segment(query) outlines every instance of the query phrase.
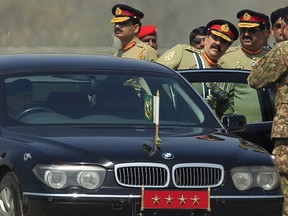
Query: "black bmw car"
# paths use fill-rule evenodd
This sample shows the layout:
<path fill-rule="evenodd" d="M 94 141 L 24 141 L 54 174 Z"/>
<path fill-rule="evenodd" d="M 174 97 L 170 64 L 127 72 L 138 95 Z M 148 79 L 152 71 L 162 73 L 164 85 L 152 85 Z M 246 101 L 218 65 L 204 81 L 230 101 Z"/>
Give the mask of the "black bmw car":
<path fill-rule="evenodd" d="M 112 57 L 86 55 L 16 55 L 0 56 L 0 215 L 11 216 L 31 216 L 110 215 L 129 216 L 172 215 L 221 216 L 225 215 L 244 216 L 282 216 L 283 197 L 276 168 L 272 156 L 263 148 L 227 132 L 245 130 L 245 118 L 240 115 L 226 116 L 225 126 L 220 122 L 211 109 L 187 81 L 176 72 L 156 63 Z"/>

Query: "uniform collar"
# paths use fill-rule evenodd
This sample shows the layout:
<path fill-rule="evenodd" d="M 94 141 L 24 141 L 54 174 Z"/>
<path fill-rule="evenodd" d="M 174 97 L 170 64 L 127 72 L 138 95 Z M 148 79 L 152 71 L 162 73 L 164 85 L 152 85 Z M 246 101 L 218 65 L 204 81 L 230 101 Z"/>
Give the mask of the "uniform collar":
<path fill-rule="evenodd" d="M 218 66 L 218 61 L 214 61 L 207 56 L 205 52 L 201 52 L 201 54 L 211 68 L 212 67 Z"/>
<path fill-rule="evenodd" d="M 121 48 L 121 51 L 122 49 L 125 53 L 127 51 L 136 45 L 136 41 L 131 41 L 131 42 L 126 45 L 126 46 Z"/>
<path fill-rule="evenodd" d="M 263 47 L 259 48 L 261 49 L 255 51 L 251 51 L 243 47 L 241 47 L 242 51 L 245 53 L 247 53 L 254 56 L 260 53 L 263 49 Z"/>

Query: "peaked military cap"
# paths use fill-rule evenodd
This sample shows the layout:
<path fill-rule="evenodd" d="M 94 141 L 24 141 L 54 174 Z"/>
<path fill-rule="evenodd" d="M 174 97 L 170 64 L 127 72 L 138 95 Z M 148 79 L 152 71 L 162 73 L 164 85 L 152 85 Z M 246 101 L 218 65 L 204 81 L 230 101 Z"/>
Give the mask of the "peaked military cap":
<path fill-rule="evenodd" d="M 270 25 L 268 16 L 262 13 L 259 13 L 252 10 L 246 9 L 242 10 L 237 13 L 237 18 L 239 18 L 238 28 L 252 28 L 257 27 L 264 24 L 265 25 Z"/>
<path fill-rule="evenodd" d="M 233 24 L 226 20 L 218 19 L 217 19 L 209 22 L 206 26 L 211 33 L 217 36 L 222 38 L 231 43 L 236 40 L 238 39 L 239 34 L 237 29 Z"/>
<path fill-rule="evenodd" d="M 117 4 L 112 7 L 112 13 L 115 17 L 110 21 L 113 23 L 119 23 L 124 22 L 132 18 L 135 19 L 141 20 L 144 16 L 144 14 L 140 11 L 134 8 L 124 4 Z"/>

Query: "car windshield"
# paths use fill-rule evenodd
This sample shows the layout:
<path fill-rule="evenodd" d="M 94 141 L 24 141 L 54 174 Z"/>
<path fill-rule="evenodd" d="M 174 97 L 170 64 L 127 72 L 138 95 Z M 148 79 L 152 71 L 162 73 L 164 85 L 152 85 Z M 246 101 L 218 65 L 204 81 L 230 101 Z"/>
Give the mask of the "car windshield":
<path fill-rule="evenodd" d="M 5 82 L 6 120 L 9 125 L 22 123 L 29 124 L 151 124 L 153 111 L 152 99 L 149 104 L 147 98 L 152 98 L 159 93 L 159 124 L 164 125 L 183 125 L 202 126 L 209 123 L 209 126 L 219 127 L 219 123 L 211 112 L 196 93 L 180 78 L 174 75 L 158 75 L 146 73 L 121 72 L 121 74 L 114 71 L 90 72 L 69 72 L 69 74 L 59 71 L 52 74 L 33 75 L 6 77 Z"/>

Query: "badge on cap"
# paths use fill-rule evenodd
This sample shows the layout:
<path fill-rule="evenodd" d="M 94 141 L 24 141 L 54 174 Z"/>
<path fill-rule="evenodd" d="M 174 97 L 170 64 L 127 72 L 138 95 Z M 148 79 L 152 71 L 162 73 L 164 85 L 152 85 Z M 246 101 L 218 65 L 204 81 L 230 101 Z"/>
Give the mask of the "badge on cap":
<path fill-rule="evenodd" d="M 244 20 L 249 21 L 251 17 L 249 13 L 246 12 L 243 16 Z"/>
<path fill-rule="evenodd" d="M 226 32 L 226 34 L 229 30 L 229 28 L 228 24 L 223 24 L 221 27 L 221 31 Z"/>
<path fill-rule="evenodd" d="M 116 12 L 115 10 L 115 15 L 121 15 L 122 13 L 122 11 L 120 7 L 117 7 Z"/>

